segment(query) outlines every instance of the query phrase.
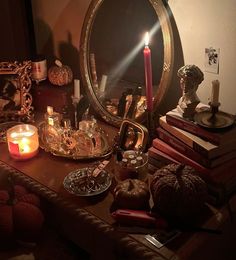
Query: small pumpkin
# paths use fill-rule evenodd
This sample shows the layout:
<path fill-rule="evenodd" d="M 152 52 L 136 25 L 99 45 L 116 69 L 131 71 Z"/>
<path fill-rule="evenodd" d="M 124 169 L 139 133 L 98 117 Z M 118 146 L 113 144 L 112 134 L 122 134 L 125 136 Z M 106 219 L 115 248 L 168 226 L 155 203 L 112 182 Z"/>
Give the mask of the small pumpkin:
<path fill-rule="evenodd" d="M 18 185 L 14 185 L 11 191 L 4 190 L 0 190 L 0 230 L 1 238 L 6 239 L 11 239 L 15 237 L 18 239 L 33 239 L 34 236 L 38 234 L 42 226 L 44 221 L 44 217 L 40 209 L 40 199 L 34 194 L 29 192 L 22 186 Z"/>
<path fill-rule="evenodd" d="M 122 208 L 131 209 L 139 209 L 148 208 L 149 206 L 149 202 L 150 194 L 149 189 L 146 183 L 140 180 L 136 179 L 127 179 L 123 181 L 119 183 L 118 183 L 114 190 L 114 200 L 118 207 Z"/>
<path fill-rule="evenodd" d="M 158 210 L 162 215 L 171 219 L 180 220 L 190 220 L 196 216 L 200 212 L 204 205 L 207 199 L 207 187 L 205 182 L 199 176 L 196 171 L 192 167 L 181 164 L 170 164 L 156 171 L 150 184 L 150 189 L 152 196 L 154 204 L 154 208 Z"/>
<path fill-rule="evenodd" d="M 55 60 L 55 65 L 49 68 L 48 73 L 48 78 L 50 82 L 54 85 L 61 86 L 66 85 L 72 82 L 73 76 L 73 75 L 72 71 L 70 67 L 66 65 L 63 65 L 59 60 Z"/>

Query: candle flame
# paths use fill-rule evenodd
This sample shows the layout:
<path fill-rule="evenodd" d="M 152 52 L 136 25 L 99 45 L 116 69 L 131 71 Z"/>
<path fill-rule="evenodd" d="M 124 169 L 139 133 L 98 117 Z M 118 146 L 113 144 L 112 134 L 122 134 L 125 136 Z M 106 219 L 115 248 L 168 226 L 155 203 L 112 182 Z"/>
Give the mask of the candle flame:
<path fill-rule="evenodd" d="M 148 46 L 149 44 L 149 32 L 147 32 L 146 31 L 144 40 L 145 42 L 145 46 Z"/>

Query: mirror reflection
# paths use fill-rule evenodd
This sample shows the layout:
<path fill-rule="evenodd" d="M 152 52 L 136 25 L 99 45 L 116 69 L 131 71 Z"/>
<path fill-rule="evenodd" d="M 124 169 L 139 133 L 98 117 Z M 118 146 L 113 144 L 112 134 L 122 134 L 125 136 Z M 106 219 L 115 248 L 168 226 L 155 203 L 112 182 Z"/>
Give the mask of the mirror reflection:
<path fill-rule="evenodd" d="M 89 55 L 89 66 L 93 89 L 97 98 L 104 108 L 111 114 L 120 118 L 126 118 L 137 119 L 145 112 L 146 106 L 146 98 L 143 51 L 144 47 L 144 37 L 147 30 L 150 34 L 150 42 L 149 46 L 151 50 L 152 56 L 153 93 L 156 93 L 159 86 L 163 68 L 164 58 L 163 36 L 160 27 L 160 23 L 156 12 L 152 5 L 149 1 L 145 0 L 134 1 L 130 0 L 104 0 L 95 16 L 91 31 L 88 49 Z"/>
<path fill-rule="evenodd" d="M 82 30 L 80 44 L 80 64 L 81 74 L 87 95 L 92 106 L 96 111 L 106 122 L 119 127 L 123 119 L 127 118 L 135 120 L 137 122 L 144 122 L 146 114 L 147 101 L 146 94 L 144 54 L 145 43 L 144 38 L 147 31 L 150 36 L 149 48 L 151 49 L 152 71 L 152 83 L 148 85 L 148 106 L 153 101 L 153 113 L 160 107 L 170 85 L 173 71 L 174 52 L 172 27 L 166 2 L 157 0 L 141 0 L 137 1 L 129 0 L 92 0 L 85 18 Z"/>

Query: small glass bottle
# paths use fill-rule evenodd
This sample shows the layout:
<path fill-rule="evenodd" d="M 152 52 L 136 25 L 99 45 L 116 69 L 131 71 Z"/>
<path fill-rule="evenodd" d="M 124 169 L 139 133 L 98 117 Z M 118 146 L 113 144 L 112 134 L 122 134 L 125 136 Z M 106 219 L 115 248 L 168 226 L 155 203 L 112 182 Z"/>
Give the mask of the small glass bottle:
<path fill-rule="evenodd" d="M 55 112 L 54 111 L 53 107 L 51 106 L 47 106 L 47 111 L 44 116 L 46 123 L 47 124 L 48 124 L 52 126 L 55 124 L 59 124 L 60 126 L 61 116 L 59 113 Z"/>
<path fill-rule="evenodd" d="M 50 149 L 55 150 L 59 150 L 61 145 L 62 132 L 63 132 L 61 127 L 60 125 L 61 117 L 59 113 L 53 111 L 53 107 L 49 106 L 47 108 L 47 112 L 45 115 L 45 139 Z"/>
<path fill-rule="evenodd" d="M 63 119 L 63 129 L 61 141 L 61 148 L 65 154 L 72 155 L 76 153 L 76 139 L 74 133 L 76 133 L 72 130 L 71 126 L 71 122 L 70 119 Z"/>

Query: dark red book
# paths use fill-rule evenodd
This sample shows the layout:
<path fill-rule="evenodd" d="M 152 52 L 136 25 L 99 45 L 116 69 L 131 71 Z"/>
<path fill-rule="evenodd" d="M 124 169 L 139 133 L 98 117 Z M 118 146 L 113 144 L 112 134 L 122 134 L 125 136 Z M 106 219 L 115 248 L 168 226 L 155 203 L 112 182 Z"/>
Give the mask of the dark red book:
<path fill-rule="evenodd" d="M 166 116 L 163 116 L 159 118 L 159 123 L 161 127 L 174 136 L 192 148 L 199 153 L 208 158 L 211 159 L 221 156 L 234 150 L 236 150 L 236 139 L 232 139 L 231 141 L 218 145 L 218 146 L 211 143 L 189 132 L 169 124 L 166 120 Z"/>
<path fill-rule="evenodd" d="M 148 150 L 148 162 L 154 165 L 159 168 L 160 168 L 165 165 L 172 163 L 179 163 L 179 162 L 166 154 L 161 151 L 156 149 L 157 148 L 151 147 Z"/>
<path fill-rule="evenodd" d="M 172 135 L 162 128 L 158 127 L 160 128 L 157 128 L 157 133 L 159 138 L 171 146 L 184 155 L 204 166 L 208 168 L 213 168 L 222 164 L 234 158 L 236 158 L 236 151 L 234 150 L 231 152 L 224 154 L 223 155 L 213 159 L 209 159 L 196 151 L 192 148 L 184 143 L 179 139 Z"/>
<path fill-rule="evenodd" d="M 175 160 L 181 163 L 192 166 L 194 168 L 200 173 L 203 178 L 204 179 L 209 181 L 214 181 L 216 177 L 222 175 L 222 174 L 229 175 L 229 172 L 236 176 L 235 170 L 236 166 L 236 158 L 230 160 L 225 163 L 218 166 L 212 169 L 207 168 L 203 166 L 197 162 L 191 159 L 175 149 L 158 138 L 157 138 L 153 140 L 153 147 L 162 152 L 173 158 Z"/>
<path fill-rule="evenodd" d="M 166 119 L 167 123 L 171 125 L 179 128 L 189 132 L 202 138 L 214 144 L 219 145 L 223 143 L 231 141 L 232 139 L 236 139 L 236 127 L 234 123 L 233 126 L 225 129 L 212 130 L 205 128 L 202 127 L 193 121 L 184 118 L 180 116 L 176 116 L 178 115 L 171 111 L 166 114 Z"/>

